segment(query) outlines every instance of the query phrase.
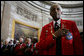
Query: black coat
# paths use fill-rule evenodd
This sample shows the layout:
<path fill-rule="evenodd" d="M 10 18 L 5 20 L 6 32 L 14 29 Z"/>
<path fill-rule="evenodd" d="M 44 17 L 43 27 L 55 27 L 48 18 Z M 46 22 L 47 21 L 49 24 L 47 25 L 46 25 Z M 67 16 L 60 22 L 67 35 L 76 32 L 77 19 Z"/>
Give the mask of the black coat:
<path fill-rule="evenodd" d="M 8 45 L 4 45 L 1 50 L 2 51 L 2 55 L 10 55 L 10 46 Z"/>

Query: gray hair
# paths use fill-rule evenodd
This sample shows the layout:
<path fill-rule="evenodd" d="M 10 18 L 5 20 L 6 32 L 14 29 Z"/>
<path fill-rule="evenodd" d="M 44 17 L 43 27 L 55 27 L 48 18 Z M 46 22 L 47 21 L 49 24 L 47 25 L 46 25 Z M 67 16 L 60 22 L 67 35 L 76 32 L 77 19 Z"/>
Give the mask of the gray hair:
<path fill-rule="evenodd" d="M 23 38 L 21 36 L 20 38 L 22 41 L 23 43 Z"/>
<path fill-rule="evenodd" d="M 50 12 L 51 11 L 55 8 L 54 7 L 58 6 L 61 12 L 62 12 L 62 7 L 57 3 L 53 4 L 52 4 L 50 8 Z"/>

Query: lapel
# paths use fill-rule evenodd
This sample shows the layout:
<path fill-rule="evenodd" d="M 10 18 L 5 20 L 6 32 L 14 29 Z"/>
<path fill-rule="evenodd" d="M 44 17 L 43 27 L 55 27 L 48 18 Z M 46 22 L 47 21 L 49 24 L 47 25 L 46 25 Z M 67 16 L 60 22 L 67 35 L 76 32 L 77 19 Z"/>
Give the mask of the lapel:
<path fill-rule="evenodd" d="M 68 29 L 68 28 L 67 24 L 69 23 L 65 23 L 67 22 L 61 19 L 61 29 L 65 28 Z"/>
<path fill-rule="evenodd" d="M 53 20 L 50 24 L 50 28 L 52 32 L 56 32 L 54 30 Z M 52 30 L 51 28 L 52 26 Z"/>
<path fill-rule="evenodd" d="M 61 19 L 61 29 L 66 28 L 66 22 Z"/>

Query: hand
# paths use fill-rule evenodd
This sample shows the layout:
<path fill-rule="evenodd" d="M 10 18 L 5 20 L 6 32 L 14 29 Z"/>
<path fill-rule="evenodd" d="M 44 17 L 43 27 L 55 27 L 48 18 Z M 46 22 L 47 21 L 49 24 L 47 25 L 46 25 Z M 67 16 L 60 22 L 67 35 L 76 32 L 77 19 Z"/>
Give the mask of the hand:
<path fill-rule="evenodd" d="M 62 29 L 59 28 L 55 33 L 54 33 L 56 37 L 60 37 L 66 35 L 69 31 L 69 30 L 64 28 Z"/>
<path fill-rule="evenodd" d="M 62 31 L 61 35 L 63 36 L 67 34 L 69 31 L 68 29 L 63 28 Z"/>
<path fill-rule="evenodd" d="M 20 49 L 21 50 L 25 49 L 24 48 L 23 45 Z"/>

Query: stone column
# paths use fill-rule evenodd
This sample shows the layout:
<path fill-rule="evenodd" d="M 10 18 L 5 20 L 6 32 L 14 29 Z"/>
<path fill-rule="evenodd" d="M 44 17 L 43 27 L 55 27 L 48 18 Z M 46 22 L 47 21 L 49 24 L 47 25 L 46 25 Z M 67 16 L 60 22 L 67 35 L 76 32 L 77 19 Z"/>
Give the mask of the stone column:
<path fill-rule="evenodd" d="M 10 15 L 10 6 L 6 1 L 5 1 L 4 5 L 5 3 L 4 9 L 2 21 L 1 30 L 1 39 L 6 40 L 4 39 L 8 38 L 9 29 L 9 25 Z"/>

